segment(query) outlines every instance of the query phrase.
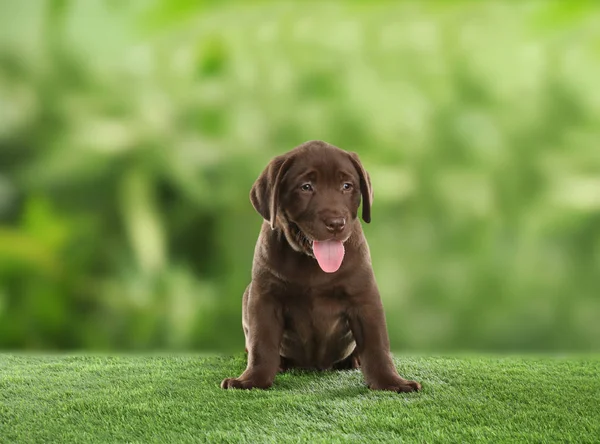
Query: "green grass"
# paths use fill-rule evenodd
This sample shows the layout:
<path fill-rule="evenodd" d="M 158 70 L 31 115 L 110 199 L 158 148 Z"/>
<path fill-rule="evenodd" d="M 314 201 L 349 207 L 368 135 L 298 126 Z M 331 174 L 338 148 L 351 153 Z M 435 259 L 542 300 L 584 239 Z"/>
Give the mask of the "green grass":
<path fill-rule="evenodd" d="M 600 356 L 560 358 L 538 357 L 463 356 L 455 357 L 398 357 L 396 363 L 403 376 L 421 381 L 424 388 L 420 393 L 402 394 L 374 392 L 365 388 L 360 371 L 315 373 L 295 372 L 279 375 L 273 388 L 267 391 L 225 391 L 218 388 L 222 377 L 237 376 L 244 367 L 244 357 L 211 357 L 190 355 L 116 356 L 82 355 L 18 355 L 0 354 L 0 442 L 149 442 L 199 441 L 252 442 L 276 441 L 309 442 L 355 442 L 361 440 L 434 442 L 438 441 L 471 442 L 479 440 L 502 441 L 558 441 L 597 442 L 600 438 Z"/>

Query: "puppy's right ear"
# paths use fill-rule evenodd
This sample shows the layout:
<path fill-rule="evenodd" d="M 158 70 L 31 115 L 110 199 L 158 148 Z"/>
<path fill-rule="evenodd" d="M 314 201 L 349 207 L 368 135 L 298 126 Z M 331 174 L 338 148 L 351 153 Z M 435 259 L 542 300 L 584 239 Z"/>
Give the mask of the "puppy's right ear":
<path fill-rule="evenodd" d="M 252 187 L 250 194 L 250 199 L 252 204 L 255 209 L 266 221 L 270 223 L 271 229 L 275 228 L 277 209 L 279 205 L 279 192 L 282 179 L 292 162 L 292 158 L 288 155 L 282 155 L 274 158 L 267 166 L 257 179 Z"/>
<path fill-rule="evenodd" d="M 371 219 L 371 207 L 373 200 L 373 191 L 369 174 L 364 168 L 357 154 L 355 153 L 349 153 L 350 158 L 358 173 L 360 178 L 360 187 L 362 198 L 362 218 L 366 223 L 370 223 Z"/>

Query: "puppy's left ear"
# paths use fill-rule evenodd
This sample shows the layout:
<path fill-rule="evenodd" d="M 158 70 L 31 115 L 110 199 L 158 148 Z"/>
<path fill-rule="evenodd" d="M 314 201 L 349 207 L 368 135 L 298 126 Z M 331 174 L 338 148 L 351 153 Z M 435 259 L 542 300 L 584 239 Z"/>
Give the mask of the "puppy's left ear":
<path fill-rule="evenodd" d="M 357 154 L 352 152 L 349 152 L 350 158 L 360 177 L 360 187 L 362 198 L 362 218 L 366 223 L 370 223 L 371 219 L 371 207 L 373 200 L 373 192 L 370 177 L 364 168 Z"/>
<path fill-rule="evenodd" d="M 292 163 L 292 157 L 286 154 L 274 158 L 263 171 L 253 185 L 250 194 L 250 199 L 252 204 L 255 209 L 266 221 L 270 223 L 271 229 L 275 229 L 277 211 L 279 204 L 279 192 L 282 179 Z"/>

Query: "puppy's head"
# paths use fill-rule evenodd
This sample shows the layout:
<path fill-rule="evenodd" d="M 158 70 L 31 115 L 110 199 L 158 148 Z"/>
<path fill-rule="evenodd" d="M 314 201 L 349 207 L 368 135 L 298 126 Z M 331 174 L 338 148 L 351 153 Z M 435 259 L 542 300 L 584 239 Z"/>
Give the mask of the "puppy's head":
<path fill-rule="evenodd" d="M 344 252 L 344 243 L 350 238 L 362 196 L 362 217 L 365 222 L 370 222 L 371 216 L 372 191 L 369 177 L 356 154 L 347 152 L 321 141 L 311 141 L 303 144 L 289 152 L 273 159 L 259 177 L 252 188 L 250 195 L 253 206 L 270 224 L 272 229 L 282 230 L 289 244 L 296 250 L 316 258 L 324 272 L 336 272 L 342 264 Z"/>

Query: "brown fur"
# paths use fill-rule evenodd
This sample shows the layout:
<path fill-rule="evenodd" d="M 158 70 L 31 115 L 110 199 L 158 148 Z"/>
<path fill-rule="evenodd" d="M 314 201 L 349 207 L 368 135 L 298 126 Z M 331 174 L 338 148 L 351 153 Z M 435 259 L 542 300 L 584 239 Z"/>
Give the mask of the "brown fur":
<path fill-rule="evenodd" d="M 271 386 L 278 371 L 293 367 L 322 370 L 362 368 L 367 385 L 372 389 L 408 392 L 421 389 L 420 383 L 400 378 L 392 361 L 383 307 L 372 270 L 369 249 L 357 214 L 362 197 L 362 218 L 370 223 L 373 194 L 369 177 L 356 154 L 347 152 L 321 141 L 311 141 L 303 144 L 289 152 L 272 160 L 254 184 L 250 194 L 252 204 L 265 220 L 256 245 L 252 271 L 252 279 L 243 296 L 243 325 L 248 355 L 248 368 L 237 378 L 224 379 L 222 388 L 267 388 Z M 337 272 L 329 274 L 321 270 L 312 254 L 312 241 L 332 239 L 344 240 L 345 254 L 341 267 Z M 310 183 L 313 190 L 301 189 L 304 183 Z"/>

